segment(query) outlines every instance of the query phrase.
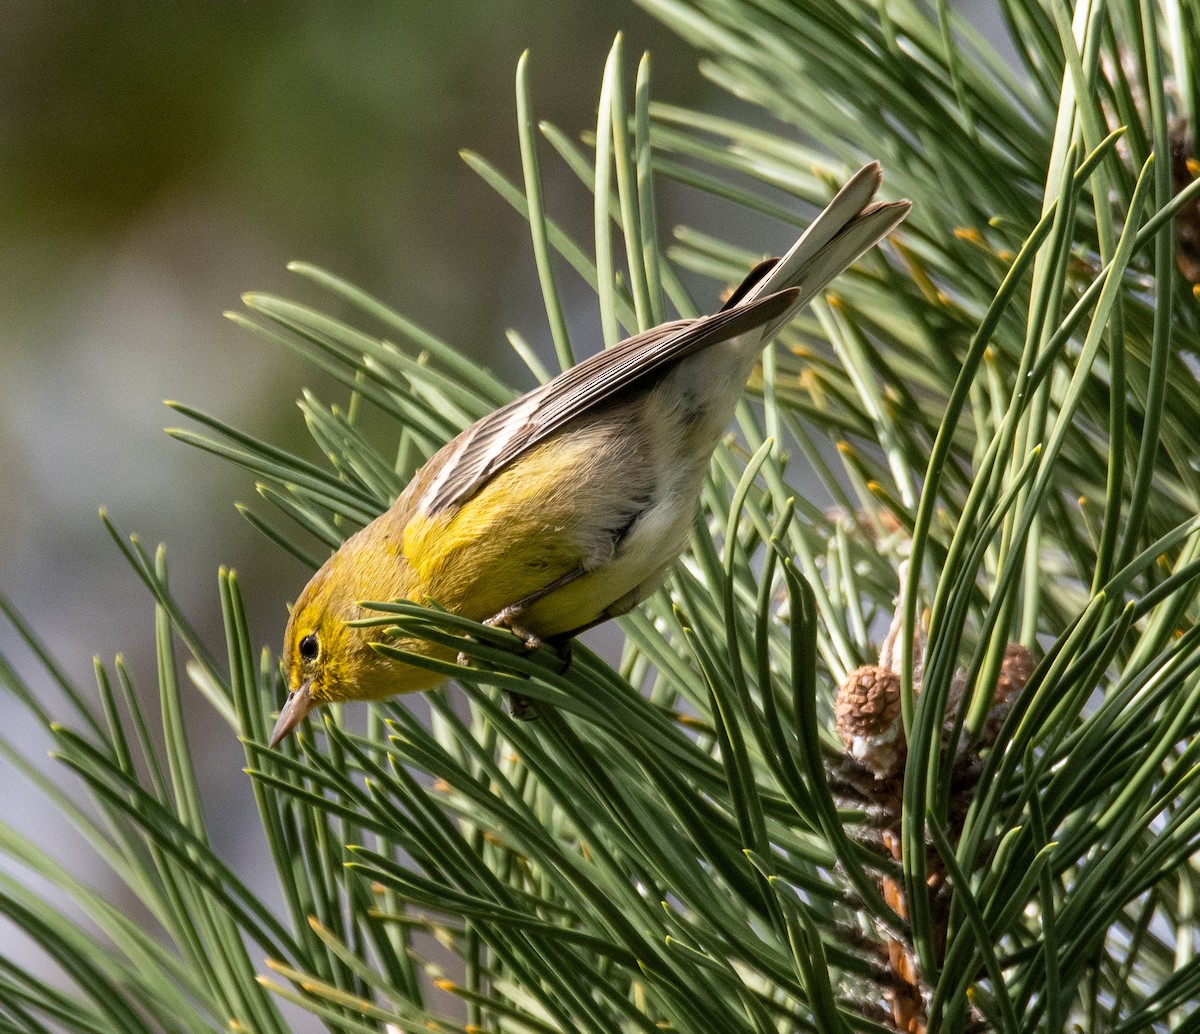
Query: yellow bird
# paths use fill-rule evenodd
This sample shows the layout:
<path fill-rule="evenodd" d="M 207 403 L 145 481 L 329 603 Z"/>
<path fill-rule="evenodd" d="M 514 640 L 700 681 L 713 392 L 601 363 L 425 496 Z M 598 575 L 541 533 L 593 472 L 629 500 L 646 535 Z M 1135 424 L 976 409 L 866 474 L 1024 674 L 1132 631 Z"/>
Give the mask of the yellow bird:
<path fill-rule="evenodd" d="M 911 204 L 873 202 L 883 176 L 878 163 L 868 164 L 851 178 L 783 258 L 759 264 L 718 312 L 706 317 L 669 322 L 607 348 L 475 423 L 440 450 L 419 470 L 388 511 L 345 541 L 308 583 L 293 608 L 285 634 L 283 663 L 290 692 L 270 738 L 274 747 L 316 706 L 333 701 L 380 698 L 430 688 L 443 679 L 436 673 L 387 658 L 372 647 L 379 630 L 347 623 L 367 615 L 357 601 L 401 598 L 436 604 L 471 619 L 510 628 L 529 642 L 566 642 L 587 628 L 626 612 L 661 586 L 685 546 L 712 454 L 726 429 L 761 351 L 804 304 L 904 219 Z M 452 660 L 453 653 L 414 637 L 392 641 L 405 650 Z"/>

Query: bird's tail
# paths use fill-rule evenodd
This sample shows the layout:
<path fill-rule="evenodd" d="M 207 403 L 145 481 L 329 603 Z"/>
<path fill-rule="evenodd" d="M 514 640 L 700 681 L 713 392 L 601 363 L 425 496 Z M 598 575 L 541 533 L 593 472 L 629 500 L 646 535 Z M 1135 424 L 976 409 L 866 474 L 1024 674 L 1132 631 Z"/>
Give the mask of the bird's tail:
<path fill-rule="evenodd" d="M 878 162 L 870 162 L 852 176 L 785 255 L 766 268 L 755 270 L 731 299 L 732 306 L 790 288 L 798 288 L 800 292 L 795 302 L 788 310 L 765 327 L 763 341 L 768 339 L 832 280 L 903 221 L 911 207 L 911 202 L 904 200 L 888 203 L 872 201 L 882 181 L 882 170 Z"/>

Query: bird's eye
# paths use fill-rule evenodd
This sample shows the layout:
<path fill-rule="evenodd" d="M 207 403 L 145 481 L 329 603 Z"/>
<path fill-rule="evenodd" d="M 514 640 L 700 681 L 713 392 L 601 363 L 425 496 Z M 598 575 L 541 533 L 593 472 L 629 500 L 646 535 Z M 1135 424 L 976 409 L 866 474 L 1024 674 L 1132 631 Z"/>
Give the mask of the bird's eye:
<path fill-rule="evenodd" d="M 305 636 L 300 640 L 299 647 L 300 656 L 307 661 L 311 661 L 317 658 L 319 651 L 319 645 L 317 637 L 313 633 Z"/>

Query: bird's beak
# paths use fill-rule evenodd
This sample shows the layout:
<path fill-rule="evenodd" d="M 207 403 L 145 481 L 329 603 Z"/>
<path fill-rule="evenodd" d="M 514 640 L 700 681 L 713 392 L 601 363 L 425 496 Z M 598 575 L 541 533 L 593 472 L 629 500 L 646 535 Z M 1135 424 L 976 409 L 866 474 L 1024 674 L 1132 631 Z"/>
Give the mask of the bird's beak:
<path fill-rule="evenodd" d="M 304 681 L 298 689 L 290 693 L 280 713 L 271 736 L 269 746 L 274 749 L 299 723 L 315 706 L 310 687 L 310 681 Z"/>

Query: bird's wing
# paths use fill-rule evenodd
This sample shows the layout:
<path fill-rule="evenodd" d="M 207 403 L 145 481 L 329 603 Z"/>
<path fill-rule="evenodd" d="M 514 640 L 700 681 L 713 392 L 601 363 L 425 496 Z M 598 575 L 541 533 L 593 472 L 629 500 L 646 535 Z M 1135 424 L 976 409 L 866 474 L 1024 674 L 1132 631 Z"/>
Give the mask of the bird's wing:
<path fill-rule="evenodd" d="M 910 208 L 909 202 L 877 203 L 872 200 L 883 178 L 878 162 L 871 162 L 851 177 L 783 258 L 762 263 L 751 272 L 721 311 L 700 319 L 666 324 L 628 339 L 592 357 L 479 421 L 447 446 L 445 459 L 414 489 L 417 507 L 428 515 L 467 500 L 501 470 L 569 422 L 611 401 L 616 395 L 645 384 L 666 367 L 706 347 L 759 328 L 764 343 L 831 280 L 902 221 Z"/>
<path fill-rule="evenodd" d="M 611 401 L 616 396 L 646 383 L 655 373 L 708 346 L 731 339 L 773 321 L 795 305 L 799 291 L 786 289 L 701 318 L 667 323 L 641 333 L 596 354 L 478 421 L 447 446 L 450 453 L 425 489 L 417 505 L 427 516 L 467 500 L 510 463 L 571 421 Z"/>

